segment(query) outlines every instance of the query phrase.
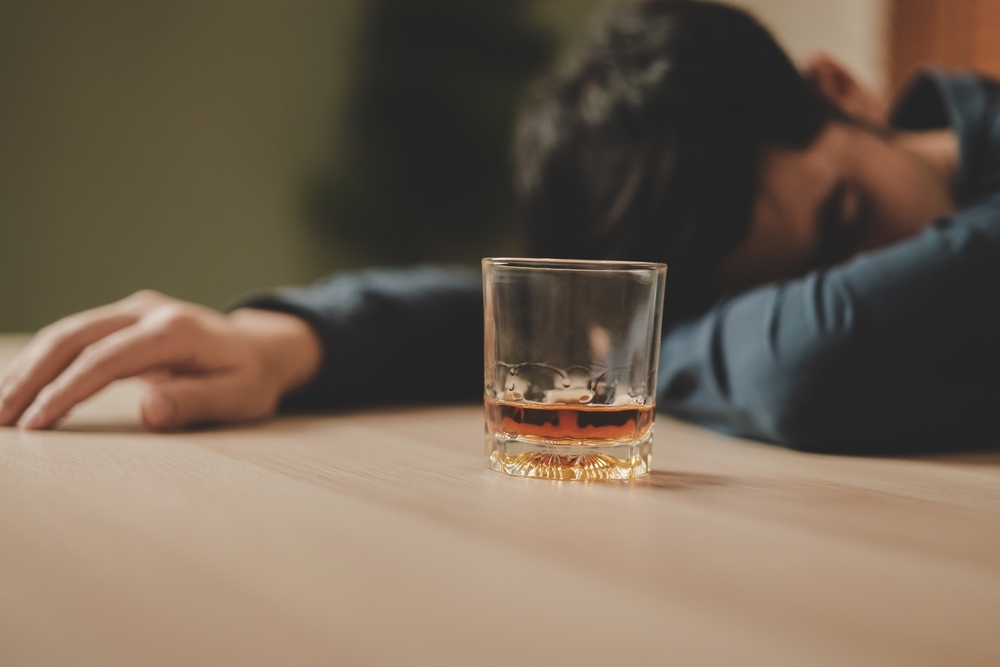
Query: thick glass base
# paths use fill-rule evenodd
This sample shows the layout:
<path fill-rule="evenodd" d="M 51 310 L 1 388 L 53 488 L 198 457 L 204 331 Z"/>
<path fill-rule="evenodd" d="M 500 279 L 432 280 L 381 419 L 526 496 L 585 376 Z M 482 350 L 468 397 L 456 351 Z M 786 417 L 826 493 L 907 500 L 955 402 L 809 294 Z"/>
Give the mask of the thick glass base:
<path fill-rule="evenodd" d="M 510 475 L 558 480 L 628 480 L 648 474 L 651 468 L 651 455 L 653 432 L 651 427 L 641 440 L 619 440 L 603 442 L 564 443 L 532 437 L 511 438 L 502 434 L 486 434 L 486 452 L 489 466 L 493 469 Z"/>

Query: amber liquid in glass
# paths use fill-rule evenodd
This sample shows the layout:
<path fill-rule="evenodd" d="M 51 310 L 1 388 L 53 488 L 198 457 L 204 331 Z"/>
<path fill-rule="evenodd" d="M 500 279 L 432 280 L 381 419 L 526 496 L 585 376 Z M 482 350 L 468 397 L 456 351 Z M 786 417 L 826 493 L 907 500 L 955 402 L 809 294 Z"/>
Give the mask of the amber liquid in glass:
<path fill-rule="evenodd" d="M 627 479 L 647 473 L 649 468 L 655 406 L 631 404 L 615 405 L 598 405 L 563 403 L 539 403 L 527 401 L 504 401 L 485 399 L 488 456 L 492 468 L 513 474 L 556 479 Z"/>

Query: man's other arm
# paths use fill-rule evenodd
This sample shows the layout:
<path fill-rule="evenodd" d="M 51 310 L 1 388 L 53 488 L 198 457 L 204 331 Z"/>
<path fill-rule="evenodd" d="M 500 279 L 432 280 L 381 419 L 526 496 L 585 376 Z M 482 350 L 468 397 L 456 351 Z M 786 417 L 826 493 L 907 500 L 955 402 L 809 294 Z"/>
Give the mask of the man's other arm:
<path fill-rule="evenodd" d="M 969 447 L 1000 437 L 998 374 L 1000 362 L 1000 201 L 992 200 L 941 221 L 909 241 L 857 258 L 847 264 L 779 285 L 761 288 L 724 302 L 706 316 L 677 328 L 665 339 L 661 352 L 659 408 L 725 432 L 773 441 L 804 450 L 850 453 L 889 453 Z"/>

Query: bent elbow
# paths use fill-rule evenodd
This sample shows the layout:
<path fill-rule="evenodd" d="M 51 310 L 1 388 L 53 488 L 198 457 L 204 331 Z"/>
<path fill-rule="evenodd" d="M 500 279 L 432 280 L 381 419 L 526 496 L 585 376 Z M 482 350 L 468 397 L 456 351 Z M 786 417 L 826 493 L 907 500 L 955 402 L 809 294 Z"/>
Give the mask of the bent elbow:
<path fill-rule="evenodd" d="M 771 417 L 771 429 L 775 436 L 776 441 L 786 447 L 799 451 L 815 453 L 836 453 L 840 451 L 835 438 L 831 438 L 831 431 L 828 411 L 834 407 L 806 393 L 805 397 L 795 396 L 789 397 L 774 407 Z"/>
<path fill-rule="evenodd" d="M 843 430 L 851 421 L 850 409 L 842 400 L 851 393 L 843 391 L 844 375 L 837 370 L 838 365 L 828 363 L 829 357 L 823 359 L 802 357 L 796 364 L 786 364 L 780 369 L 771 368 L 771 373 L 762 374 L 754 379 L 755 391 L 745 391 L 748 411 L 758 426 L 759 432 L 775 443 L 800 451 L 829 453 L 841 450 Z"/>
<path fill-rule="evenodd" d="M 769 422 L 776 441 L 788 448 L 803 452 L 833 454 L 875 454 L 888 445 L 885 418 L 873 409 L 872 397 L 861 391 L 855 374 L 842 368 L 815 369 L 792 384 L 782 398 L 769 406 Z"/>

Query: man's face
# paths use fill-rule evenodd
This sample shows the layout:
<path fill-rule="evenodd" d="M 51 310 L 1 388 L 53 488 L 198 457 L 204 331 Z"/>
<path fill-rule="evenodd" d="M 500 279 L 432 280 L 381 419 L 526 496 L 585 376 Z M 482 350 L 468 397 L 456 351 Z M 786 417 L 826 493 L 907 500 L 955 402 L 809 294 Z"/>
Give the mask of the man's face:
<path fill-rule="evenodd" d="M 719 293 L 731 293 L 758 285 L 802 275 L 813 269 L 839 264 L 864 251 L 884 246 L 917 233 L 937 218 L 954 210 L 948 180 L 921 149 L 924 136 L 918 139 L 915 151 L 907 136 L 883 136 L 862 127 L 834 121 L 824 129 L 810 147 L 802 150 L 768 149 L 760 162 L 758 191 L 749 235 L 720 263 L 716 276 Z M 954 134 L 942 133 L 938 143 L 947 148 L 947 141 L 954 142 Z"/>

